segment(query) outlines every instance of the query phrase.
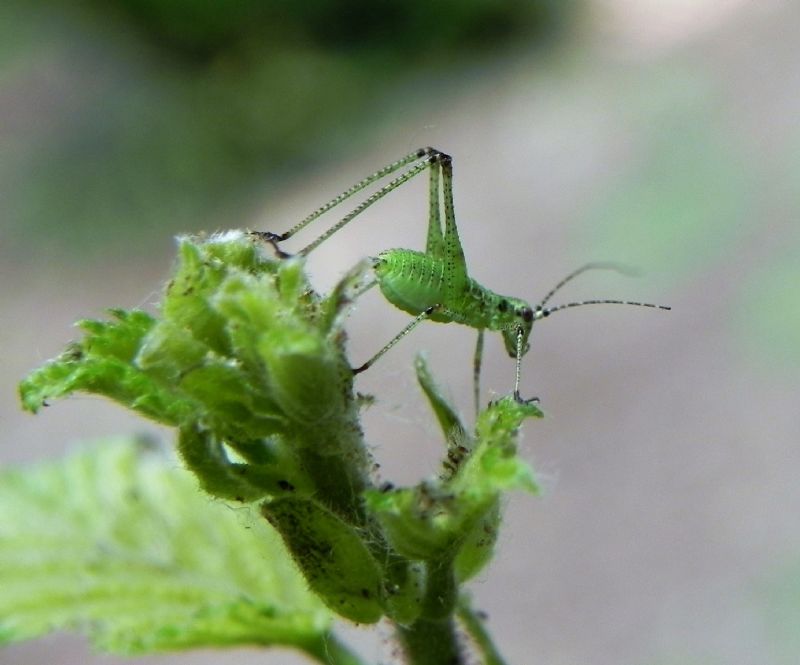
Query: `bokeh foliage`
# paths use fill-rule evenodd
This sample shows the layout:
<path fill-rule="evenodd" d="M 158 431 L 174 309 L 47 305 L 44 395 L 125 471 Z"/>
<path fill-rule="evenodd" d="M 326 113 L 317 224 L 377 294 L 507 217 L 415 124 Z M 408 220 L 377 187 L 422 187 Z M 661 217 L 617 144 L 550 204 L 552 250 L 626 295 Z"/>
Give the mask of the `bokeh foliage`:
<path fill-rule="evenodd" d="M 31 234 L 86 251 L 98 243 L 147 243 L 148 229 L 189 231 L 212 227 L 221 217 L 238 214 L 264 185 L 276 187 L 301 169 L 366 144 L 375 130 L 394 116 L 398 100 L 420 99 L 410 105 L 434 103 L 425 90 L 440 93 L 468 68 L 515 46 L 540 43 L 557 36 L 569 22 L 577 2 L 505 0 L 353 2 L 306 2 L 238 0 L 210 3 L 172 0 L 122 0 L 76 4 L 55 0 L 34 5 L 13 0 L 0 14 L 0 40 L 9 44 L 0 55 L 0 68 L 11 74 L 11 93 L 41 96 L 28 135 L 14 145 L 15 165 L 4 174 L 10 193 L 6 213 L 18 237 Z M 43 73 L 47 85 L 29 90 Z"/>

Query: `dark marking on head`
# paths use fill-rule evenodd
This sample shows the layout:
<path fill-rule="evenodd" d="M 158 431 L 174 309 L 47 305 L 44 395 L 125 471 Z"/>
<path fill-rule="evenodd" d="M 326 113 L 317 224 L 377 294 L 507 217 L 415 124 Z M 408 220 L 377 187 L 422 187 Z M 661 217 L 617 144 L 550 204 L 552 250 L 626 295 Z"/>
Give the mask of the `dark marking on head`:
<path fill-rule="evenodd" d="M 503 299 L 501 299 L 497 306 L 498 310 L 501 312 L 505 312 L 508 310 L 509 304 L 507 300 Z"/>

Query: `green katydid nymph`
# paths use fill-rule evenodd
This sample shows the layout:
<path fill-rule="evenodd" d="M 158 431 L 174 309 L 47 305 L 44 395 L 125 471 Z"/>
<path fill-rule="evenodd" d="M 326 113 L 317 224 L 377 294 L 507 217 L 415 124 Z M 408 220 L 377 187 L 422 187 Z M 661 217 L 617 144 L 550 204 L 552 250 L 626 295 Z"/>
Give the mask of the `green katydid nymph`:
<path fill-rule="evenodd" d="M 369 196 L 316 239 L 297 253 L 304 257 L 377 201 L 427 169 L 430 173 L 429 200 L 429 220 L 425 252 L 405 249 L 389 249 L 373 259 L 373 279 L 361 292 L 377 284 L 388 301 L 415 318 L 371 358 L 352 372 L 356 374 L 367 369 L 420 323 L 425 320 L 444 323 L 455 322 L 478 329 L 478 339 L 474 359 L 474 397 L 477 410 L 480 396 L 479 382 L 485 330 L 501 332 L 508 355 L 516 359 L 514 399 L 523 402 L 519 392 L 521 359 L 530 348 L 529 339 L 533 323 L 563 309 L 592 304 L 621 304 L 670 310 L 668 306 L 640 302 L 604 299 L 573 302 L 547 307 L 549 300 L 561 287 L 578 275 L 590 269 L 621 269 L 610 263 L 590 263 L 570 273 L 533 307 L 524 300 L 495 293 L 469 277 L 456 223 L 454 208 L 452 157 L 434 148 L 426 147 L 415 151 L 379 170 L 350 187 L 282 234 L 254 231 L 253 235 L 271 244 L 280 258 L 290 257 L 277 244 L 290 238 L 322 215 L 370 185 L 406 167 L 402 172 Z"/>

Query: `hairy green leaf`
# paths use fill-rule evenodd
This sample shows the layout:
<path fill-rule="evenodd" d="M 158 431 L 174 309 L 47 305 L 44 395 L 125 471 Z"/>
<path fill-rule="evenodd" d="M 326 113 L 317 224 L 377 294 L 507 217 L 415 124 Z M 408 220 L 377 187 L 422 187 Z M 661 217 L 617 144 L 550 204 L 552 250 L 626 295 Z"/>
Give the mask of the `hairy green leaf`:
<path fill-rule="evenodd" d="M 538 492 L 530 467 L 517 456 L 516 443 L 518 429 L 525 418 L 542 416 L 538 408 L 530 404 L 519 404 L 510 397 L 493 404 L 481 413 L 477 424 L 474 449 L 465 451 L 463 460 L 453 475 L 446 479 L 423 482 L 412 488 L 393 489 L 385 492 L 369 491 L 366 496 L 368 505 L 389 534 L 390 540 L 400 553 L 412 559 L 440 561 L 450 556 L 456 558 L 457 575 L 462 579 L 474 575 L 489 558 L 499 522 L 499 500 L 502 492 L 517 489 Z"/>
<path fill-rule="evenodd" d="M 311 499 L 284 498 L 262 504 L 262 513 L 279 532 L 297 564 L 304 573 L 311 587 L 331 609 L 355 622 L 374 623 L 383 615 L 382 603 L 381 570 L 358 532 L 330 511 Z"/>
<path fill-rule="evenodd" d="M 159 422 L 174 426 L 186 418 L 197 408 L 189 398 L 176 392 L 155 377 L 147 374 L 135 366 L 134 357 L 155 323 L 155 319 L 141 311 L 111 310 L 115 320 L 104 322 L 85 319 L 79 324 L 86 334 L 80 343 L 73 343 L 58 357 L 33 372 L 20 383 L 20 390 L 23 406 L 34 413 L 51 400 L 79 391 L 93 392 L 106 396 Z"/>
<path fill-rule="evenodd" d="M 97 645 L 115 652 L 133 654 L 167 649 L 252 643 L 305 647 L 321 639 L 329 630 L 331 615 L 311 593 L 274 532 L 254 510 L 210 499 L 199 491 L 196 480 L 168 458 L 141 442 L 110 440 L 60 461 L 21 470 L 3 470 L 0 479 L 0 642 L 12 642 L 63 629 L 88 633 Z"/>
<path fill-rule="evenodd" d="M 415 358 L 415 368 L 418 381 L 425 394 L 441 428 L 449 447 L 456 447 L 467 442 L 468 437 L 466 429 L 456 411 L 446 398 L 432 376 L 424 356 L 420 354 Z"/>

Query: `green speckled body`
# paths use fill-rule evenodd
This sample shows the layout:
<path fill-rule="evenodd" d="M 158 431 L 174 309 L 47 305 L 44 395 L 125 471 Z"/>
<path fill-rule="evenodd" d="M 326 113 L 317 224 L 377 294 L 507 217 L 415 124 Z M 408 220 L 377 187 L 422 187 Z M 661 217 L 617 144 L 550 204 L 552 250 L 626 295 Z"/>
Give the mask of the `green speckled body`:
<path fill-rule="evenodd" d="M 521 328 L 530 330 L 530 321 L 525 320 L 531 314 L 531 308 L 525 301 L 500 295 L 482 286 L 463 272 L 457 279 L 447 279 L 447 259 L 408 249 L 393 249 L 380 253 L 375 261 L 374 269 L 379 287 L 387 300 L 400 309 L 416 316 L 433 306 L 439 307 L 429 315 L 430 320 L 443 323 L 457 322 L 474 328 L 514 332 L 506 345 L 510 355 L 516 355 L 516 331 Z"/>

